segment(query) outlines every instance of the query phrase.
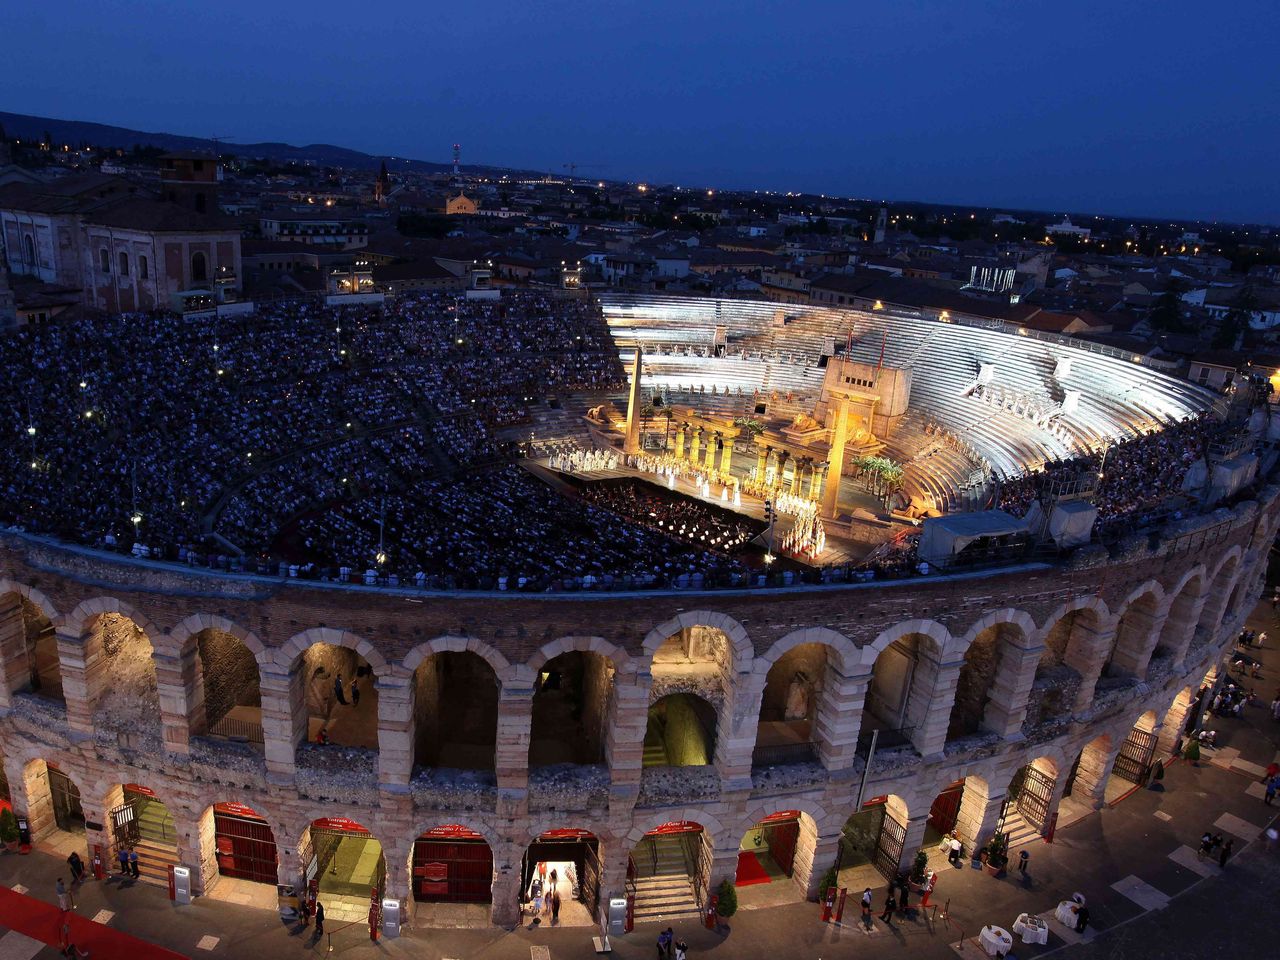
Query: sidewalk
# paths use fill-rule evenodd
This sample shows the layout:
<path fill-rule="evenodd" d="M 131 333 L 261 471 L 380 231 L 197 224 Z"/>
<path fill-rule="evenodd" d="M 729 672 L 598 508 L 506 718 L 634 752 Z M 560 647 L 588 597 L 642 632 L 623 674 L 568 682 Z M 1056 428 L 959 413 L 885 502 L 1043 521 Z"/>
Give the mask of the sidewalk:
<path fill-rule="evenodd" d="M 1255 841 L 1280 809 L 1263 805 L 1256 772 L 1276 758 L 1280 726 L 1270 721 L 1269 702 L 1280 681 L 1280 630 L 1267 602 L 1258 608 L 1249 624 L 1272 635 L 1268 647 L 1254 653 L 1262 662 L 1262 679 L 1252 681 L 1264 702 L 1239 720 L 1214 719 L 1221 747 L 1195 767 L 1179 760 L 1168 767 L 1162 790 L 1138 789 L 1105 809 L 1057 831 L 1053 843 L 1031 842 L 1029 872 L 997 880 L 966 864 L 941 874 L 928 915 L 864 933 L 858 924 L 858 890 L 850 890 L 842 927 L 821 923 L 819 905 L 803 903 L 739 912 L 719 934 L 694 925 L 676 931 L 689 941 L 691 955 L 731 959 L 760 957 L 851 958 L 870 949 L 942 960 L 955 960 L 955 943 L 976 936 L 985 923 L 1009 928 L 1024 910 L 1050 918 L 1056 905 L 1078 891 L 1088 899 L 1092 925 L 1081 945 L 1074 932 L 1053 923 L 1047 946 L 1024 945 L 1016 937 L 1013 953 L 1022 960 L 1071 946 L 1070 956 L 1111 956 L 1122 940 L 1132 948 L 1136 930 L 1187 926 L 1186 916 L 1216 916 L 1217 924 L 1186 929 L 1186 936 L 1224 937 L 1226 916 L 1236 922 L 1239 883 L 1220 879 L 1217 865 L 1196 858 L 1199 834 L 1209 828 L 1235 840 L 1235 855 L 1226 872 L 1275 877 L 1280 855 Z M 77 895 L 81 917 L 109 910 L 109 925 L 190 957 L 283 957 L 325 953 L 329 943 L 281 923 L 275 913 L 202 898 L 186 908 L 171 905 L 162 888 L 109 881 L 88 883 Z M 334 952 L 353 957 L 510 960 L 594 958 L 591 928 L 448 930 L 407 930 L 400 939 L 371 944 L 365 923 L 344 928 L 330 921 Z M 28 856 L 0 855 L 0 882 L 52 903 L 55 878 L 67 872 L 61 859 L 38 852 Z M 613 941 L 613 956 L 621 960 L 650 960 L 661 924 L 649 924 Z M 883 903 L 884 883 L 873 887 L 877 915 Z M 963 957 L 983 958 L 978 945 L 966 943 Z M 1171 942 L 1163 932 L 1157 937 L 1166 956 Z M 5 939 L 0 936 L 0 958 L 8 958 Z M 1274 878 L 1264 890 L 1274 898 Z"/>

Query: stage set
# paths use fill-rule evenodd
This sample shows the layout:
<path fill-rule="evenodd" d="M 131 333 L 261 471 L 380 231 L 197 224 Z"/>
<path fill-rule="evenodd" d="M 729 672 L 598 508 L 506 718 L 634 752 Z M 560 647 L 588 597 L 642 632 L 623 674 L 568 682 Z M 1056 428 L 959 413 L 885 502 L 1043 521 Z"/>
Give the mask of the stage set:
<path fill-rule="evenodd" d="M 772 509 L 772 526 L 757 538 L 770 563 L 774 556 L 813 566 L 861 560 L 881 544 L 918 529 L 915 519 L 895 510 L 894 492 L 858 464 L 875 463 L 907 411 L 911 389 L 911 371 L 834 358 L 828 364 L 821 392 L 812 411 L 785 418 L 770 417 L 763 402 L 751 416 L 710 409 L 674 407 L 658 416 L 641 416 L 646 403 L 641 390 L 643 354 L 638 348 L 631 366 L 626 415 L 609 402 L 592 408 L 585 417 L 595 447 L 566 449 L 536 461 L 551 470 L 584 482 L 634 479 L 676 495 L 692 498 L 768 524 Z M 654 429 L 645 430 L 645 418 Z"/>

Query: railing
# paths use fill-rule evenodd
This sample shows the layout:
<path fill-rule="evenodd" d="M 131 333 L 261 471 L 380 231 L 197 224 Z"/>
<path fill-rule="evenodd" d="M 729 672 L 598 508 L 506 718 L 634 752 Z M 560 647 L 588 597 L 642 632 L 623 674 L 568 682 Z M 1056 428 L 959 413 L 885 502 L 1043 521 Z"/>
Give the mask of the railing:
<path fill-rule="evenodd" d="M 212 725 L 209 732 L 210 736 L 258 744 L 264 744 L 264 734 L 260 724 L 231 717 L 224 717 Z"/>
<path fill-rule="evenodd" d="M 704 835 L 700 834 L 681 834 L 680 841 L 686 862 L 690 871 L 690 878 L 694 896 L 700 913 L 704 908 L 705 899 L 704 894 L 706 878 L 705 867 L 701 854 L 706 842 Z"/>
<path fill-rule="evenodd" d="M 753 752 L 752 762 L 753 766 L 775 766 L 799 764 L 809 762 L 817 758 L 816 744 L 810 742 L 803 743 L 768 745 L 757 745 Z"/>

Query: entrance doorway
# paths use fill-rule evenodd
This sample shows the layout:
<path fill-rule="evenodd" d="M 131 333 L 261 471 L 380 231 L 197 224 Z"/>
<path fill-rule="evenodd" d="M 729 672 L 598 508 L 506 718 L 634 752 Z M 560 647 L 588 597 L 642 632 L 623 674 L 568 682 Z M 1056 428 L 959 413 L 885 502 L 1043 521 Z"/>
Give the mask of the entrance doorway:
<path fill-rule="evenodd" d="M 744 836 L 740 844 L 734 884 L 739 888 L 739 901 L 742 906 L 763 906 L 792 901 L 805 894 L 793 881 L 796 852 L 800 837 L 800 810 L 783 810 L 772 814 L 753 825 Z"/>
<path fill-rule="evenodd" d="M 601 866 L 598 839 L 589 831 L 574 829 L 561 829 L 544 832 L 527 849 L 522 865 L 521 898 L 531 915 L 536 906 L 539 893 L 543 896 L 541 923 L 551 923 L 553 911 L 550 899 L 557 893 L 560 899 L 558 926 L 594 926 L 599 907 Z"/>
<path fill-rule="evenodd" d="M 111 852 L 113 859 L 123 848 L 137 853 L 139 872 L 142 878 L 155 883 L 168 883 L 168 866 L 177 864 L 176 830 L 171 814 L 151 789 L 139 784 L 130 783 L 123 785 L 109 795 L 108 802 L 115 801 L 115 805 L 109 808 L 108 817 L 111 833 Z"/>
<path fill-rule="evenodd" d="M 850 816 L 843 829 L 837 862 L 842 884 L 848 881 L 851 890 L 860 880 L 864 886 L 872 882 L 871 871 L 889 879 L 897 878 L 906 838 L 906 805 L 895 796 L 880 796 L 866 801 L 861 811 Z"/>
<path fill-rule="evenodd" d="M 386 867 L 381 845 L 361 823 L 345 818 L 333 817 L 313 820 L 300 851 L 304 863 L 308 894 L 313 902 L 318 897 L 324 904 L 327 915 L 340 923 L 367 919 L 371 898 L 380 900 L 385 889 Z"/>
<path fill-rule="evenodd" d="M 634 922 L 686 919 L 695 919 L 701 916 L 712 855 L 710 843 L 701 824 L 689 821 L 674 821 L 663 824 L 645 835 L 632 851 L 628 867 L 627 885 L 629 908 Z"/>
<path fill-rule="evenodd" d="M 271 827 L 251 808 L 237 803 L 219 803 L 214 805 L 214 841 L 218 871 L 221 876 L 274 885 L 278 880 L 278 854 Z"/>
<path fill-rule="evenodd" d="M 1153 729 L 1156 719 L 1154 712 L 1149 711 L 1144 714 L 1130 731 L 1117 756 L 1113 768 L 1113 775 L 1131 785 L 1144 786 L 1149 778 L 1156 750 L 1157 736 Z"/>
<path fill-rule="evenodd" d="M 82 847 L 82 839 L 86 832 L 85 821 L 79 789 L 67 774 L 51 762 L 36 760 L 31 762 L 40 766 L 30 803 L 31 821 L 37 837 L 43 839 L 47 830 L 55 830 L 63 834 L 65 839 L 75 843 L 68 850 Z M 53 845 L 61 849 L 56 838 Z"/>
<path fill-rule="evenodd" d="M 965 780 L 958 780 L 951 784 L 938 794 L 931 806 L 926 828 L 924 844 L 926 848 L 936 847 L 941 841 L 943 837 L 953 832 L 957 823 L 965 785 Z"/>
<path fill-rule="evenodd" d="M 434 903 L 490 903 L 492 898 L 493 862 L 491 849 L 483 836 L 461 825 L 451 824 L 436 827 L 426 831 L 415 840 L 412 860 L 413 894 L 415 901 Z"/>

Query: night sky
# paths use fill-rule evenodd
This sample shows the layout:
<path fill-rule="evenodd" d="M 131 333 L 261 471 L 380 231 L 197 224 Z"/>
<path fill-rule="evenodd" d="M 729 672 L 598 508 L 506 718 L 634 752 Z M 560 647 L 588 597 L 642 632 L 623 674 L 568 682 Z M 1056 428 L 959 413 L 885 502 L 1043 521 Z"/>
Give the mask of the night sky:
<path fill-rule="evenodd" d="M 0 20 L 5 52 L 0 109 L 192 135 L 339 144 L 370 152 L 448 162 L 452 142 L 461 142 L 464 161 L 560 171 L 571 161 L 591 177 L 1046 209 L 1280 223 L 1280 56 L 1280 0 L 1227 0 L 1217 4 L 1120 0 L 844 0 L 836 3 L 693 0 L 618 3 L 389 1 L 294 4 L 172 1 L 64 0 L 50 4 L 8 3 Z"/>

